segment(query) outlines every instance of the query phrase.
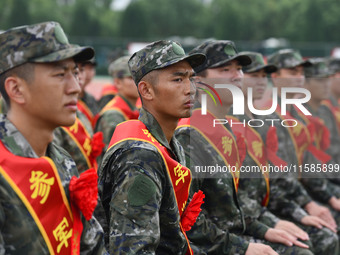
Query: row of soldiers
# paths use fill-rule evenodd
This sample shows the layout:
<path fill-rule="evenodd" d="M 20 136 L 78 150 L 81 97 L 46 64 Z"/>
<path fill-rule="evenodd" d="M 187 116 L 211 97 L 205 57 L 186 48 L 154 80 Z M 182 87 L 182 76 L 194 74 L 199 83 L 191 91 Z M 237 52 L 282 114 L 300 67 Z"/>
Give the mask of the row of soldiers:
<path fill-rule="evenodd" d="M 337 177 L 340 153 L 338 111 L 340 61 L 336 59 L 303 59 L 299 52 L 289 49 L 281 50 L 269 56 L 266 64 L 262 55 L 256 52 L 238 52 L 233 41 L 209 40 L 196 47 L 187 54 L 177 42 L 163 40 L 152 43 L 130 56 L 119 58 L 108 67 L 114 79 L 115 90 L 113 94 L 102 99 L 100 107 L 84 89 L 87 83 L 86 65 L 93 65 L 94 49 L 70 44 L 58 23 L 48 22 L 10 29 L 0 35 L 0 90 L 6 104 L 6 114 L 1 116 L 0 128 L 1 214 L 1 251 L 5 254 L 106 254 L 339 254 L 340 187 Z M 285 88 L 303 88 L 308 89 L 310 97 L 299 107 L 288 106 L 286 113 L 282 114 L 281 94 Z M 278 107 L 270 100 L 264 100 L 269 74 L 272 78 L 270 83 L 278 92 Z M 222 84 L 229 84 L 243 92 L 244 100 L 236 101 Z M 268 110 L 274 104 L 274 109 L 270 114 L 256 115 L 249 102 Z M 304 98 L 300 90 L 291 89 L 284 99 L 297 100 Z M 289 171 L 274 173 L 266 171 L 271 166 L 310 171 Z M 240 170 L 254 165 L 260 170 L 249 174 Z M 235 171 L 205 171 L 213 167 Z M 261 121 L 262 125 L 240 125 Z M 244 109 L 243 114 L 233 114 L 239 108 Z M 303 109 L 307 109 L 312 115 L 306 115 Z M 216 119 L 224 123 L 216 125 Z M 318 165 L 323 171 L 315 171 Z"/>

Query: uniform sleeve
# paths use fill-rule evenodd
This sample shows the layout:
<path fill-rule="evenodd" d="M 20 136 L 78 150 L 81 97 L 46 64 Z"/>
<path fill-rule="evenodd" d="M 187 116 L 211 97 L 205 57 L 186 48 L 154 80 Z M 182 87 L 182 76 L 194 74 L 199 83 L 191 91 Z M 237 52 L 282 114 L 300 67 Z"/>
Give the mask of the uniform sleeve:
<path fill-rule="evenodd" d="M 108 254 L 108 253 L 105 248 L 104 241 L 104 235 L 102 227 L 100 225 L 97 220 L 93 217 L 88 221 L 86 221 L 83 217 L 83 230 L 80 242 L 80 254 L 84 255 L 91 254 L 97 254 L 99 255 L 103 254 Z"/>
<path fill-rule="evenodd" d="M 256 200 L 255 200 L 248 197 L 246 192 L 242 190 L 239 189 L 238 194 L 239 199 L 241 207 L 243 211 L 246 225 L 246 229 L 245 233 L 256 238 L 260 239 L 264 239 L 265 234 L 269 228 L 267 225 L 257 219 L 261 216 L 262 207 Z"/>
<path fill-rule="evenodd" d="M 219 228 L 205 216 L 206 213 L 203 209 L 191 230 L 187 233 L 188 239 L 192 242 L 197 246 L 208 254 L 214 255 L 241 254 L 245 254 L 249 246 L 249 242 L 234 234 L 224 231 Z"/>
<path fill-rule="evenodd" d="M 109 224 L 109 250 L 110 254 L 155 254 L 156 249 L 160 241 L 160 216 L 159 212 L 162 198 L 162 180 L 165 176 L 161 176 L 159 170 L 164 168 L 163 163 L 156 153 L 147 150 L 143 150 L 143 154 L 139 153 L 137 158 L 136 151 L 127 150 L 123 153 L 114 154 L 104 168 L 102 172 L 111 173 L 104 182 L 109 183 L 110 187 L 100 192 L 104 208 L 106 212 Z M 139 159 L 132 161 L 132 157 Z"/>
<path fill-rule="evenodd" d="M 271 198 L 268 205 L 269 210 L 270 210 L 276 214 L 287 217 L 290 217 L 300 222 L 302 218 L 308 215 L 306 211 L 301 207 L 309 202 L 303 202 L 297 203 L 294 198 L 293 194 L 299 195 L 299 193 L 293 190 L 294 186 L 301 184 L 295 179 L 292 180 L 287 178 L 281 178 L 277 179 L 271 179 Z M 291 195 L 289 191 L 293 191 Z M 312 201 L 310 199 L 305 201 Z"/>

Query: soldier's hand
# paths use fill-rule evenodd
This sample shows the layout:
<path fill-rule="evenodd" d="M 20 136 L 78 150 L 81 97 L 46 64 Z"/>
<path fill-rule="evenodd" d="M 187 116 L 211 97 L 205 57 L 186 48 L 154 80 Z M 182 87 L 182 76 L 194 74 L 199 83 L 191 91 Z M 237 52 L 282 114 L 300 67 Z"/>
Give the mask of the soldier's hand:
<path fill-rule="evenodd" d="M 337 232 L 336 228 L 333 227 L 329 224 L 320 218 L 315 216 L 310 216 L 310 215 L 302 218 L 301 223 L 305 225 L 312 226 L 316 227 L 317 228 L 321 229 L 323 226 L 328 228 L 332 230 L 332 231 L 336 233 Z"/>
<path fill-rule="evenodd" d="M 338 211 L 340 211 L 340 199 L 337 198 L 333 196 L 329 201 L 330 206 L 334 209 Z"/>
<path fill-rule="evenodd" d="M 318 204 L 312 201 L 305 206 L 306 211 L 312 216 L 314 216 L 318 217 L 323 220 L 329 225 L 331 226 L 331 229 L 337 229 L 337 225 L 335 220 L 330 211 L 327 207 L 318 205 Z"/>
<path fill-rule="evenodd" d="M 259 243 L 250 243 L 246 252 L 245 255 L 279 255 L 278 253 L 273 250 L 270 246 Z"/>
<path fill-rule="evenodd" d="M 299 241 L 298 241 L 296 237 L 283 230 L 276 229 L 270 228 L 266 233 L 264 237 L 265 239 L 266 240 L 275 243 L 279 243 L 283 244 L 287 246 L 291 246 L 294 245 L 298 246 L 302 248 L 309 248 L 309 246 Z"/>
<path fill-rule="evenodd" d="M 279 220 L 277 224 L 276 224 L 274 228 L 277 229 L 283 230 L 287 232 L 292 235 L 301 240 L 309 240 L 309 238 L 308 234 L 292 222 L 284 220 Z"/>

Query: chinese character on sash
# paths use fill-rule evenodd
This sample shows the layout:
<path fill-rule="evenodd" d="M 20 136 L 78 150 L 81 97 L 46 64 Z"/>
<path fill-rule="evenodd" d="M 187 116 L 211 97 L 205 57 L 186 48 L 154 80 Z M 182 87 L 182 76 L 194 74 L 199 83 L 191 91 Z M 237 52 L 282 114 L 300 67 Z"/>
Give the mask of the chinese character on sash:
<path fill-rule="evenodd" d="M 188 176 L 188 171 L 182 170 L 182 165 L 181 165 L 178 163 L 176 167 L 174 169 L 175 176 L 179 178 L 176 181 L 175 185 L 177 186 L 180 181 L 182 180 L 184 184 L 184 181 L 185 183 L 184 177 Z"/>
<path fill-rule="evenodd" d="M 91 143 L 89 138 L 86 138 L 84 144 L 83 143 L 83 147 L 85 150 L 88 157 L 91 153 L 92 147 L 91 148 Z"/>
<path fill-rule="evenodd" d="M 256 158 L 257 157 L 261 157 L 263 156 L 262 143 L 259 141 L 253 141 L 252 143 L 252 147 L 255 153 Z"/>
<path fill-rule="evenodd" d="M 302 131 L 302 127 L 301 124 L 297 124 L 293 129 L 293 133 L 297 136 L 300 135 L 301 131 Z"/>
<path fill-rule="evenodd" d="M 76 133 L 78 132 L 78 121 L 76 120 L 74 124 L 70 127 L 70 131 Z"/>
<path fill-rule="evenodd" d="M 232 151 L 232 139 L 226 136 L 223 136 L 222 139 L 222 145 L 224 150 L 224 154 L 228 153 L 228 156 L 230 156 Z"/>
<path fill-rule="evenodd" d="M 142 129 L 143 133 L 149 138 L 151 138 L 152 142 L 155 142 L 155 140 L 148 130 L 146 129 Z"/>
<path fill-rule="evenodd" d="M 57 247 L 57 252 L 59 253 L 63 245 L 65 245 L 65 247 L 68 247 L 68 239 L 72 237 L 72 229 L 68 230 L 70 231 L 65 230 L 69 225 L 66 218 L 64 217 L 63 219 L 57 227 L 53 230 L 53 234 L 57 242 L 59 242 L 59 244 Z"/>
<path fill-rule="evenodd" d="M 29 181 L 31 184 L 29 189 L 34 190 L 31 196 L 32 200 L 33 199 L 37 198 L 38 194 L 42 198 L 40 202 L 42 204 L 44 204 L 47 199 L 50 192 L 51 187 L 54 183 L 54 177 L 48 178 L 48 174 L 41 171 L 32 171 L 30 180 Z"/>

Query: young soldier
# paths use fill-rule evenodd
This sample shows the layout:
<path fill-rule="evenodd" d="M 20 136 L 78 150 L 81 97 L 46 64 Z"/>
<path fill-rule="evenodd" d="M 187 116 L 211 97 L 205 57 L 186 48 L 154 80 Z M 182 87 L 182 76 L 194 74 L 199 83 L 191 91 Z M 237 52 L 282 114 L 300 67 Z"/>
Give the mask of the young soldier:
<path fill-rule="evenodd" d="M 97 172 L 98 166 L 97 162 L 97 158 L 103 151 L 104 146 L 103 139 L 103 134 L 99 132 L 94 133 L 92 126 L 90 122 L 86 116 L 78 109 L 75 123 L 71 126 L 67 126 L 59 127 L 54 131 L 54 142 L 58 145 L 63 148 L 69 153 L 76 163 L 79 173 L 86 171 L 87 169 L 94 168 Z M 78 80 L 81 88 L 82 88 L 86 78 L 86 74 L 84 66 L 80 63 L 75 63 L 78 64 Z"/>
<path fill-rule="evenodd" d="M 115 130 L 108 149 L 103 159 L 99 172 L 100 176 L 99 191 L 110 227 L 109 235 L 110 253 L 143 254 L 192 254 L 185 232 L 190 227 L 187 223 L 186 211 L 192 204 L 186 205 L 191 181 L 191 171 L 185 167 L 184 154 L 178 142 L 173 135 L 179 119 L 189 117 L 191 112 L 193 96 L 195 91 L 190 80 L 194 73 L 192 68 L 202 64 L 206 57 L 201 54 L 186 55 L 182 47 L 174 41 L 157 41 L 149 45 L 132 55 L 129 61 L 129 67 L 142 99 L 143 106 L 140 112 L 139 120 L 132 120 L 119 124 Z"/>
<path fill-rule="evenodd" d="M 95 116 L 97 115 L 99 111 L 99 107 L 97 102 L 93 95 L 92 95 L 85 90 L 86 86 L 88 86 L 95 74 L 95 69 L 96 63 L 93 57 L 91 60 L 89 60 L 78 63 L 79 68 L 82 68 L 84 72 L 84 81 L 81 85 L 81 91 L 78 102 L 78 107 L 81 112 L 87 117 L 91 124 L 92 128 L 93 128 L 95 120 Z"/>
<path fill-rule="evenodd" d="M 202 213 L 192 231 L 188 233 L 189 239 L 209 253 L 216 254 L 313 254 L 308 250 L 290 245 L 298 244 L 296 238 L 284 231 L 272 228 L 256 220 L 245 221 L 244 215 L 239 205 L 238 194 L 239 172 L 245 153 L 245 144 L 240 143 L 241 138 L 232 133 L 229 125 L 217 125 L 213 128 L 212 121 L 216 119 L 224 120 L 233 102 L 231 95 L 227 93 L 225 89 L 215 88 L 217 93 L 220 97 L 221 103 L 214 104 L 213 100 L 207 99 L 207 115 L 202 115 L 199 106 L 194 110 L 189 124 L 182 119 L 176 132 L 176 137 L 181 143 L 190 161 L 189 164 L 193 172 L 192 192 L 202 189 L 206 197 Z M 192 52 L 206 53 L 207 59 L 205 64 L 195 69 L 199 78 L 196 82 L 203 89 L 211 89 L 216 84 L 231 84 L 237 87 L 242 87 L 242 67 L 251 63 L 251 59 L 246 54 L 238 54 L 232 41 L 213 41 L 206 42 L 196 47 Z M 234 171 L 225 171 L 209 175 L 209 173 L 204 174 L 204 169 L 200 172 L 198 168 L 209 168 L 209 166 L 219 166 L 223 168 L 229 167 Z"/>
<path fill-rule="evenodd" d="M 1 238 L 0 244 L 2 253 L 24 254 L 103 254 L 103 234 L 101 228 L 95 219 L 90 217 L 97 201 L 96 181 L 97 177 L 95 171 L 83 173 L 80 178 L 74 162 L 66 151 L 52 143 L 54 129 L 59 126 L 68 126 L 74 124 L 77 107 L 77 100 L 80 89 L 77 79 L 77 68 L 75 61 L 81 61 L 89 59 L 95 55 L 93 49 L 71 46 L 60 25 L 55 22 L 46 22 L 38 24 L 13 28 L 0 35 L 0 90 L 6 102 L 8 109 L 7 116 L 1 115 L 0 122 L 0 167 L 1 205 L 0 228 Z M 84 187 L 83 182 L 88 183 Z"/>
<path fill-rule="evenodd" d="M 100 112 L 97 117 L 96 126 L 95 130 L 103 132 L 104 140 L 105 144 L 108 145 L 111 139 L 113 133 L 115 129 L 118 124 L 127 120 L 134 119 L 138 119 L 139 113 L 135 106 L 136 102 L 139 97 L 138 91 L 133 79 L 130 73 L 128 65 L 129 56 L 125 56 L 118 59 L 112 63 L 111 67 L 112 75 L 114 78 L 114 83 L 116 87 L 118 92 L 116 96 L 110 101 L 104 107 Z"/>

